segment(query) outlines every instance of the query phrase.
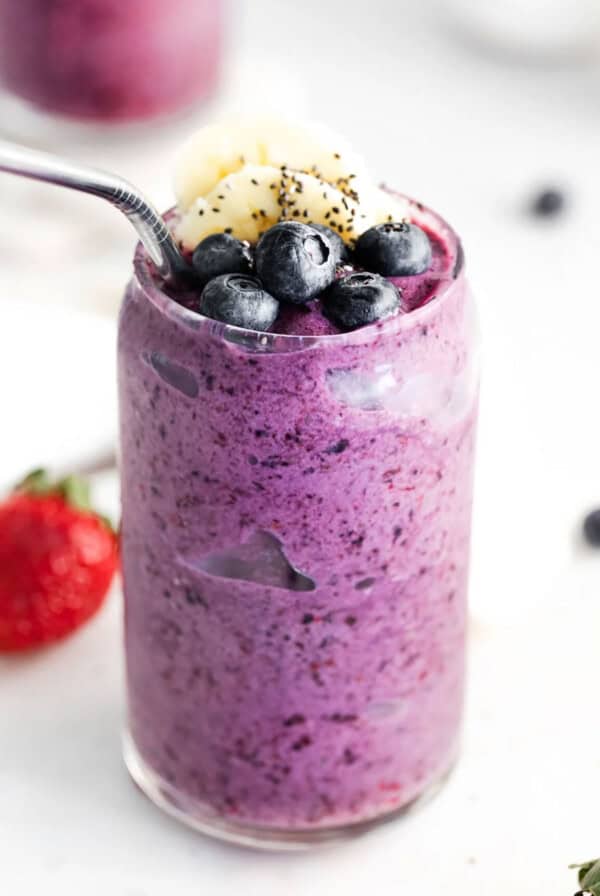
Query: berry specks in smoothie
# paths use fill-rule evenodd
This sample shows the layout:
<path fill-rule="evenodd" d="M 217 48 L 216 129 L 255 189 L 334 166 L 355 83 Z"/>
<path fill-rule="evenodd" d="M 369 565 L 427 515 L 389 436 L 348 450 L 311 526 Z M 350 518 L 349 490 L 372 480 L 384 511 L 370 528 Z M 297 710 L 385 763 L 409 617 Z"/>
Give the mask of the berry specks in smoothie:
<path fill-rule="evenodd" d="M 354 751 L 349 748 L 345 748 L 343 754 L 343 760 L 346 765 L 351 765 L 355 763 L 358 758 Z"/>
<path fill-rule="evenodd" d="M 372 587 L 376 580 L 374 577 L 369 576 L 365 578 L 358 581 L 355 586 L 356 590 L 367 590 Z M 350 618 L 355 618 L 353 617 L 347 617 Z"/>
<path fill-rule="evenodd" d="M 285 719 L 283 723 L 285 727 L 291 727 L 302 724 L 306 722 L 304 715 L 296 713 L 292 715 Z"/>
<path fill-rule="evenodd" d="M 357 721 L 358 717 L 356 713 L 341 713 L 337 712 L 332 714 L 329 718 L 329 720 L 335 723 L 348 724 Z"/>
<path fill-rule="evenodd" d="M 343 438 L 338 441 L 327 448 L 326 451 L 327 454 L 340 454 L 344 452 L 348 447 L 350 443 L 348 439 Z"/>
<path fill-rule="evenodd" d="M 196 605 L 201 606 L 205 609 L 208 609 L 208 605 L 206 599 L 198 588 L 190 587 L 186 587 L 184 591 L 184 596 L 186 601 L 189 605 L 196 606 Z"/>

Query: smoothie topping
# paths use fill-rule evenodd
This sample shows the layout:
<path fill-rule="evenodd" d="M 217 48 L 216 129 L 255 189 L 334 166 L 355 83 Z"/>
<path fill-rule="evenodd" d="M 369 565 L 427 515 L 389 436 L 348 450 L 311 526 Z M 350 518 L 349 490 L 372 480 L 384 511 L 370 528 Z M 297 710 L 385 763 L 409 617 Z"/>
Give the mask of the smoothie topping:
<path fill-rule="evenodd" d="M 260 239 L 256 248 L 255 261 L 257 274 L 267 289 L 281 299 L 296 304 L 302 304 L 316 297 L 334 281 L 336 268 L 335 255 L 329 239 L 309 225 L 297 222 L 282 222 L 269 229 Z"/>
<path fill-rule="evenodd" d="M 431 244 L 425 232 L 416 225 L 405 222 L 379 224 L 363 233 L 358 240 L 356 247 L 356 257 L 360 264 L 368 270 L 373 270 L 386 276 L 413 276 L 424 272 L 430 267 L 432 256 Z"/>
<path fill-rule="evenodd" d="M 409 202 L 375 186 L 362 159 L 342 140 L 324 129 L 271 121 L 251 125 L 237 123 L 205 127 L 188 141 L 180 155 L 175 178 L 178 208 L 174 231 L 185 253 L 192 253 L 192 262 L 204 293 L 189 305 L 201 313 L 227 323 L 261 331 L 290 332 L 282 327 L 290 325 L 289 305 L 301 306 L 324 323 L 324 333 L 363 326 L 406 310 L 401 303 L 402 290 L 384 277 L 411 277 L 428 271 L 434 258 L 427 233 L 409 219 Z"/>
<path fill-rule="evenodd" d="M 250 125 L 236 122 L 229 125 L 214 125 L 203 128 L 185 144 L 176 165 L 175 188 L 181 217 L 175 233 L 185 249 L 192 250 L 204 236 L 230 228 L 234 236 L 254 243 L 266 229 L 282 220 L 296 219 L 328 226 L 340 234 L 346 243 L 352 244 L 362 232 L 377 223 L 403 220 L 407 209 L 401 202 L 375 187 L 364 161 L 342 138 L 320 127 L 294 124 L 276 120 L 267 120 Z"/>
<path fill-rule="evenodd" d="M 352 274 L 335 282 L 326 292 L 323 297 L 324 313 L 339 326 L 343 329 L 351 329 L 365 325 L 391 315 L 398 309 L 400 302 L 400 295 L 396 286 L 380 275 L 363 272 Z"/>
<path fill-rule="evenodd" d="M 232 273 L 251 273 L 253 268 L 253 261 L 251 251 L 248 243 L 238 240 L 230 234 L 225 232 L 212 234 L 201 241 L 196 248 L 192 257 L 192 263 L 195 271 L 202 282 L 206 283 L 213 278 L 223 274 Z"/>
<path fill-rule="evenodd" d="M 352 260 L 352 256 L 351 251 L 340 235 L 329 227 L 311 221 L 311 226 L 327 239 L 333 251 L 334 258 L 337 265 L 351 264 Z"/>
<path fill-rule="evenodd" d="M 202 293 L 198 310 L 206 316 L 230 324 L 260 331 L 267 331 L 276 320 L 279 312 L 279 302 L 263 289 L 261 283 L 257 278 L 243 274 L 226 274 L 214 278 L 207 284 Z"/>

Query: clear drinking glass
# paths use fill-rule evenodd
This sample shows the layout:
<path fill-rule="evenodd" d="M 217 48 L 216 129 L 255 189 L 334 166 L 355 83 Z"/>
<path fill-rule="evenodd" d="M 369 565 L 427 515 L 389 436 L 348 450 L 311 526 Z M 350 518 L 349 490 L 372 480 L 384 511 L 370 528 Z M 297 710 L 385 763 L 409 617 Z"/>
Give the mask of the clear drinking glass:
<path fill-rule="evenodd" d="M 125 760 L 134 779 L 155 803 L 201 831 L 243 843 L 288 847 L 342 837 L 397 815 L 442 782 L 456 759 L 462 707 L 473 459 L 478 393 L 477 328 L 458 238 L 439 217 L 415 204 L 415 218 L 440 234 L 454 253 L 454 269 L 439 281 L 436 298 L 417 310 L 347 334 L 307 337 L 255 333 L 203 318 L 176 304 L 153 280 L 141 248 L 121 312 L 119 348 L 123 514 L 122 535 L 129 718 Z"/>
<path fill-rule="evenodd" d="M 213 92 L 218 77 L 221 49 L 223 0 L 0 0 L 0 82 L 6 91 L 43 111 L 70 118 L 110 122 L 139 120 L 176 112 L 204 99 Z"/>

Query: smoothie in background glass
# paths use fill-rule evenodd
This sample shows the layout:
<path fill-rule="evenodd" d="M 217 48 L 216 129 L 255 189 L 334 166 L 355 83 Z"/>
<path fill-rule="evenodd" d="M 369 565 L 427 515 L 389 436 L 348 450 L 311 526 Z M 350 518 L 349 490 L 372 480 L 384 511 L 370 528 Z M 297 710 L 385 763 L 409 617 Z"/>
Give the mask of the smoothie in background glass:
<path fill-rule="evenodd" d="M 140 247 L 121 313 L 119 347 L 123 511 L 122 532 L 129 718 L 126 758 L 131 774 L 154 802 L 203 831 L 244 843 L 293 845 L 340 837 L 396 815 L 442 781 L 456 759 L 463 698 L 467 586 L 474 442 L 477 411 L 477 332 L 459 241 L 449 226 L 433 212 L 396 194 L 386 194 L 383 204 L 416 223 L 428 234 L 432 252 L 426 272 L 392 279 L 402 292 L 397 312 L 351 332 L 326 317 L 326 296 L 301 306 L 283 302 L 269 332 L 256 332 L 202 317 L 193 292 L 174 291 L 160 282 Z M 214 188 L 223 197 L 244 186 L 235 175 Z M 193 240 L 180 207 L 178 233 L 189 250 Z M 283 216 L 313 196 L 308 181 Z M 358 265 L 351 256 L 336 274 L 345 277 Z M 183 202 L 201 219 L 204 199 L 191 203 Z M 233 215 L 228 222 L 248 236 L 244 220 Z M 320 160 L 307 158 L 302 168 L 322 171 Z M 206 172 L 201 140 L 197 142 L 199 172 Z M 262 191 L 258 168 L 248 181 Z M 314 205 L 312 219 L 332 218 Z M 258 208 L 240 195 L 240 208 Z"/>
<path fill-rule="evenodd" d="M 6 90 L 44 111 L 72 118 L 96 121 L 132 121 L 176 112 L 210 96 L 215 88 L 220 65 L 223 9 L 222 0 L 55 0 L 0 0 L 0 81 Z"/>

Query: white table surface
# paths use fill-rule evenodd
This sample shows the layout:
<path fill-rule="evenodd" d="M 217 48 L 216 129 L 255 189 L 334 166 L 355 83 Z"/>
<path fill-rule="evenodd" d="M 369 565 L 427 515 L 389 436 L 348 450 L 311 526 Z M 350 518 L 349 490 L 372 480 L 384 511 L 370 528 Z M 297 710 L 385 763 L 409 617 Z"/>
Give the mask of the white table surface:
<path fill-rule="evenodd" d="M 461 43 L 406 2 L 306 2 L 299 4 L 235 2 L 237 36 L 255 49 L 241 54 L 222 104 L 291 105 L 347 132 L 383 178 L 443 211 L 464 237 L 472 283 L 479 299 L 485 348 L 473 553 L 470 686 L 462 760 L 440 796 L 407 819 L 341 847 L 292 856 L 262 855 L 209 842 L 160 814 L 129 783 L 120 758 L 119 738 L 123 700 L 118 587 L 96 619 L 67 643 L 32 657 L 0 660 L 0 892 L 18 896 L 109 896 L 331 894 L 434 892 L 483 896 L 529 893 L 560 896 L 576 889 L 567 863 L 599 855 L 600 742 L 597 701 L 600 661 L 600 555 L 583 548 L 577 533 L 584 510 L 600 502 L 600 421 L 598 413 L 598 353 L 600 314 L 597 261 L 600 244 L 600 69 L 511 67 Z M 10 306 L 22 306 L 31 327 L 52 331 L 52 368 L 56 383 L 56 426 L 66 426 L 86 365 L 79 359 L 75 376 L 68 332 L 80 334 L 90 347 L 90 390 L 108 384 L 92 426 L 83 419 L 77 435 L 87 447 L 114 436 L 114 364 L 109 346 L 121 286 L 127 275 L 131 240 L 124 222 L 92 200 L 3 178 L 0 182 L 0 322 L 5 328 L 0 370 L 5 396 L 34 390 L 41 373 L 28 350 L 9 363 Z M 167 161 L 185 122 L 149 141 L 70 145 L 71 154 L 109 164 L 143 183 L 160 204 L 168 203 Z M 23 420 L 5 399 L 1 481 L 12 478 L 36 444 L 50 455 L 59 450 L 35 415 Z M 566 185 L 572 201 L 568 212 L 556 222 L 537 222 L 522 213 L 529 192 L 548 181 Z M 104 507 L 118 509 L 116 474 L 106 474 L 95 482 Z M 55 330 L 35 305 L 41 301 L 56 309 Z M 71 311 L 74 323 L 58 326 Z"/>

